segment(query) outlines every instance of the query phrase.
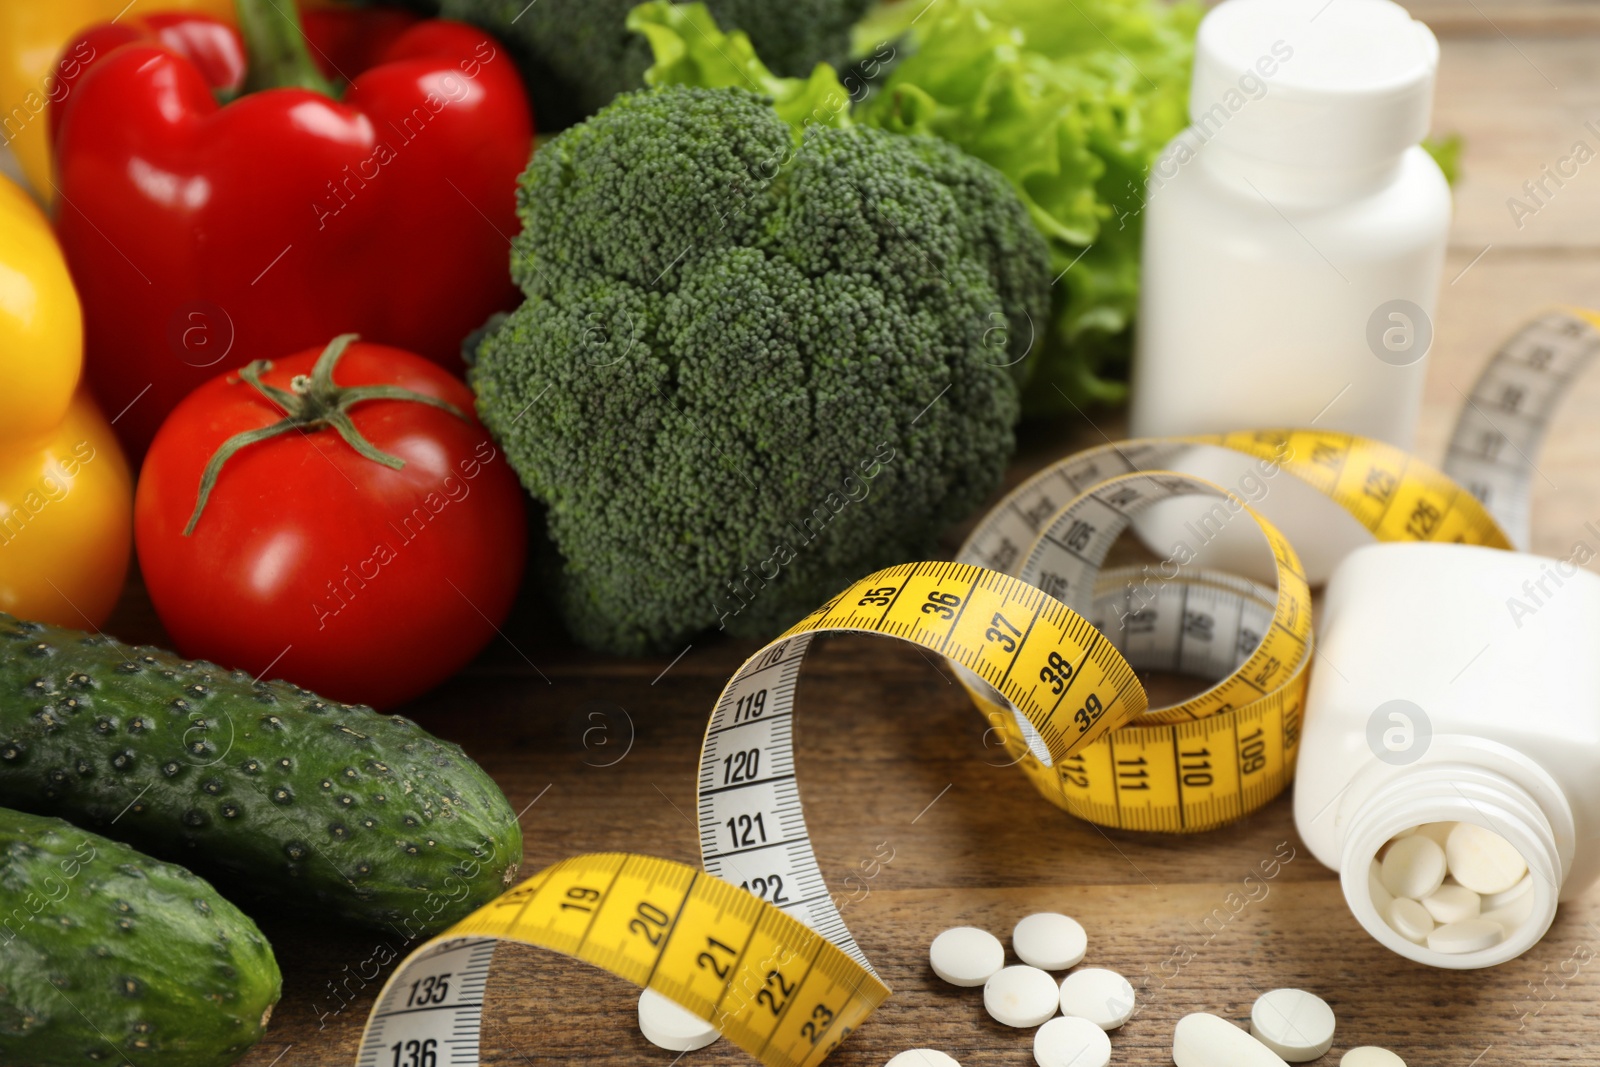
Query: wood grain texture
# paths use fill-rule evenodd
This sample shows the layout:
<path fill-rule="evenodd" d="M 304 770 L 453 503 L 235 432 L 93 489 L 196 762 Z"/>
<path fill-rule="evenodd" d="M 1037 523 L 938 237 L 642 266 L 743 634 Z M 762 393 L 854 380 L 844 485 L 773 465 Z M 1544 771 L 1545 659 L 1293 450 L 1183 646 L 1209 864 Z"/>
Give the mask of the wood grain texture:
<path fill-rule="evenodd" d="M 1512 39 L 1493 37 L 1442 40 L 1434 130 L 1466 133 L 1462 179 L 1455 191 L 1456 211 L 1452 243 L 1476 256 L 1486 245 L 1494 246 L 1486 259 L 1511 249 L 1544 251 L 1592 249 L 1600 240 L 1600 83 L 1594 76 L 1597 25 L 1587 33 Z"/>
<path fill-rule="evenodd" d="M 1440 37 L 1466 37 L 1513 38 L 1521 45 L 1526 38 L 1561 34 L 1594 32 L 1600 25 L 1600 7 L 1592 0 L 1419 0 L 1403 5 L 1416 17 L 1428 23 Z"/>
<path fill-rule="evenodd" d="M 896 995 L 833 1061 L 844 1067 L 876 1066 L 906 1047 L 942 1047 L 970 1066 L 1031 1063 L 1031 1032 L 1007 1030 L 986 1018 L 978 991 L 946 988 L 927 970 L 926 945 L 941 928 L 971 922 L 1006 936 L 1015 920 L 1036 909 L 1074 913 L 1090 931 L 1089 963 L 1118 968 L 1140 988 L 1140 1014 L 1113 1038 L 1117 1064 L 1168 1065 L 1172 1024 L 1184 1013 L 1205 1009 L 1241 1021 L 1258 992 L 1284 984 L 1314 989 L 1332 1003 L 1341 1024 L 1333 1053 L 1368 1042 L 1394 1048 L 1416 1065 L 1600 1064 L 1600 1025 L 1591 1006 L 1600 990 L 1600 900 L 1567 906 L 1547 939 L 1525 957 L 1489 972 L 1451 973 L 1413 965 L 1381 949 L 1349 917 L 1333 875 L 1315 863 L 1296 838 L 1287 798 L 1225 830 L 1191 838 L 1104 832 L 1056 812 L 983 744 L 984 726 L 944 670 L 914 649 L 827 639 L 816 650 L 800 691 L 800 781 L 822 866 L 838 892 L 867 886 L 845 917 Z M 1600 117 L 1600 5 L 1560 1 L 1431 0 L 1417 8 L 1445 37 L 1437 127 L 1467 136 L 1466 163 L 1418 451 L 1436 460 L 1464 392 L 1497 343 L 1537 309 L 1561 301 L 1600 306 L 1600 162 L 1593 163 L 1520 232 L 1509 221 L 1503 199 L 1564 151 L 1585 119 Z M 529 873 L 572 853 L 619 848 L 696 862 L 693 781 L 702 728 L 718 689 L 753 645 L 700 640 L 680 660 L 616 661 L 575 650 L 547 621 L 530 591 L 497 642 L 453 687 L 408 709 L 425 726 L 466 746 L 522 810 Z M 633 990 L 593 970 L 529 950 L 507 950 L 490 991 L 484 1063 L 672 1064 L 674 1056 L 645 1044 L 634 1025 Z M 368 932 L 266 921 L 285 973 L 285 996 L 266 1040 L 243 1061 L 253 1067 L 350 1064 L 381 976 L 378 962 L 407 946 Z M 1563 555 L 1585 520 L 1600 519 L 1600 374 L 1575 389 L 1538 466 L 1535 549 Z M 1121 418 L 1095 415 L 1095 422 L 1029 432 L 1011 480 L 1069 451 L 1121 436 Z M 135 583 L 110 630 L 132 639 L 161 639 L 147 601 Z M 874 880 L 842 881 L 882 845 L 895 856 Z M 736 1049 L 715 1045 L 685 1062 L 748 1063 Z M 581 743 L 584 728 L 605 722 L 607 746 Z"/>

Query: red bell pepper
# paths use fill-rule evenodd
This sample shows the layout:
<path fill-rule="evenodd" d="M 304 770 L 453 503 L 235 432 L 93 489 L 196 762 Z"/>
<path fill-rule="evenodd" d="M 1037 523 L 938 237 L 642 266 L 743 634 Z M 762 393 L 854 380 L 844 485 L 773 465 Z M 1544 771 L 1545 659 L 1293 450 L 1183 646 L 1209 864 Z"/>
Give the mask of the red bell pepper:
<path fill-rule="evenodd" d="M 418 352 L 457 371 L 461 340 L 492 314 L 518 302 L 508 271 L 508 239 L 516 232 L 515 185 L 532 149 L 532 118 L 511 56 L 484 32 L 463 24 L 376 11 L 324 12 L 307 18 L 310 46 L 289 0 L 236 0 L 243 34 L 215 20 L 185 15 L 150 17 L 141 26 L 90 29 L 96 56 L 62 100 L 57 133 L 58 233 L 85 307 L 87 378 L 132 453 L 141 455 L 164 417 L 187 393 L 219 372 L 349 333 Z M 310 56 L 314 50 L 337 81 L 330 81 Z"/>

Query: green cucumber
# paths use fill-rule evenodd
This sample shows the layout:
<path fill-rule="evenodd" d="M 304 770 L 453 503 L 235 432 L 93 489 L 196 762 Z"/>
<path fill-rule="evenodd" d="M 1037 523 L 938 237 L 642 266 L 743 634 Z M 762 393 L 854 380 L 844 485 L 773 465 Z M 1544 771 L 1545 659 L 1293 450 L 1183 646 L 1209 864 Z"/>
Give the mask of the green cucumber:
<path fill-rule="evenodd" d="M 406 718 L 328 701 L 286 682 L 256 682 L 248 674 L 91 634 L 15 619 L 0 612 L 0 804 L 63 817 L 205 874 L 241 901 L 256 897 L 314 915 L 394 928 L 408 938 L 435 933 L 507 889 L 522 859 L 521 829 L 502 791 L 458 746 L 437 739 Z"/>
<path fill-rule="evenodd" d="M 12 1065 L 136 1064 L 140 1067 L 208 1067 L 232 1063 L 261 1037 L 281 990 L 281 976 L 271 948 L 256 925 L 197 875 L 56 819 L 0 809 L 0 1063 Z"/>

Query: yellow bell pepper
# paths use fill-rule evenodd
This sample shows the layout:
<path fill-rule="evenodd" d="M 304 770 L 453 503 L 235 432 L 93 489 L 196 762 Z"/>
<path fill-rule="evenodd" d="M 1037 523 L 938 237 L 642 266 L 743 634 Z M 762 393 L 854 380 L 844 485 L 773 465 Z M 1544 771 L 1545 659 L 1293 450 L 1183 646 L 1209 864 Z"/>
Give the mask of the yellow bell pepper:
<path fill-rule="evenodd" d="M 115 19 L 124 13 L 191 10 L 231 18 L 233 0 L 136 0 L 132 5 L 125 0 L 0 0 L 0 144 L 10 144 L 32 186 L 46 203 L 52 200 L 48 104 L 66 89 L 60 78 L 59 64 L 74 60 L 60 55 L 69 41 L 86 26 Z"/>
<path fill-rule="evenodd" d="M 121 592 L 129 561 L 132 532 L 132 483 L 128 465 L 107 421 L 79 382 L 82 366 L 82 318 L 78 297 L 45 216 L 21 188 L 0 177 L 0 610 L 24 618 L 76 627 L 98 627 L 109 616 Z"/>

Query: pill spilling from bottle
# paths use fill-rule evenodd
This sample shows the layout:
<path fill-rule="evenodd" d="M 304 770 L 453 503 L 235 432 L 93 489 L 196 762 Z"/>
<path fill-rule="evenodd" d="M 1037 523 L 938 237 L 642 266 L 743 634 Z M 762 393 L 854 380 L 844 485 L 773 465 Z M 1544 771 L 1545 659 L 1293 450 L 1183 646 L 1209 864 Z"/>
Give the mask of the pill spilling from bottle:
<path fill-rule="evenodd" d="M 1283 1067 L 1285 1061 L 1264 1044 L 1249 1033 L 1225 1019 L 1210 1013 L 1193 1013 L 1179 1020 L 1173 1036 L 1172 1056 L 1176 1067 Z"/>
<path fill-rule="evenodd" d="M 1105 1030 L 1088 1020 L 1075 1017 L 1061 1016 L 1049 1020 L 1036 1031 L 1034 1042 L 1034 1058 L 1038 1067 L 1107 1067 L 1111 1058 L 1111 1042 Z"/>
<path fill-rule="evenodd" d="M 711 1023 L 690 1012 L 665 996 L 651 989 L 642 989 L 638 1004 L 638 1023 L 642 1034 L 650 1042 L 661 1048 L 682 1053 L 698 1050 L 715 1042 L 720 1036 L 718 1029 Z"/>
<path fill-rule="evenodd" d="M 1075 971 L 1068 975 L 1061 985 L 1060 1004 L 1064 1014 L 1088 1019 L 1105 1030 L 1114 1030 L 1128 1021 L 1134 1011 L 1135 995 L 1133 987 L 1122 975 L 1104 968 L 1089 968 Z"/>
<path fill-rule="evenodd" d="M 986 930 L 969 926 L 946 929 L 930 945 L 930 965 L 940 979 L 962 988 L 982 984 L 985 1009 L 995 1021 L 1012 1028 L 1034 1028 L 1033 1049 L 1036 1067 L 1108 1067 L 1112 1060 L 1111 1034 L 1133 1017 L 1136 997 L 1133 985 L 1117 971 L 1094 967 L 1074 969 L 1057 985 L 1046 969 L 1076 968 L 1089 952 L 1088 936 L 1077 920 L 1055 913 L 1037 913 L 1020 920 L 1013 929 L 1012 948 L 1023 964 L 1005 966 L 1005 946 Z M 1220 1016 L 1202 1012 L 1183 1016 L 1173 1033 L 1172 1056 L 1177 1067 L 1282 1067 L 1320 1059 L 1333 1048 L 1336 1015 L 1325 999 L 1305 990 L 1279 987 L 1260 995 L 1252 1006 L 1247 1029 Z M 1457 825 L 1419 827 L 1397 836 L 1385 853 L 1387 876 L 1381 860 L 1373 860 L 1370 888 L 1419 924 L 1434 920 L 1422 901 L 1392 894 L 1389 885 L 1425 894 L 1436 909 L 1481 907 L 1485 897 L 1448 880 L 1448 842 Z M 1467 871 L 1474 885 L 1504 885 L 1515 872 L 1494 843 L 1472 834 L 1459 839 L 1494 878 Z M 1405 1067 L 1404 1059 L 1387 1049 L 1363 1045 L 1345 1052 L 1339 1067 Z M 886 1067 L 959 1067 L 947 1052 L 915 1048 L 895 1055 Z M 1527 894 L 1526 871 L 1491 900 L 1506 907 Z M 1479 919 L 1464 918 L 1437 928 L 1451 928 L 1453 937 L 1469 940 Z M 1402 845 L 1396 854 L 1392 846 L 1420 838 L 1426 845 Z M 1442 889 L 1460 890 L 1438 898 Z"/>
<path fill-rule="evenodd" d="M 1335 1016 L 1330 1006 L 1315 994 L 1296 989 L 1277 989 L 1266 993 L 1257 999 L 1252 1009 L 1250 1029 L 1251 1034 L 1284 1060 L 1293 1063 L 1307 1062 L 1321 1057 L 1332 1047 L 1335 1031 Z"/>
<path fill-rule="evenodd" d="M 958 1061 L 944 1052 L 931 1049 L 914 1049 L 899 1053 L 889 1060 L 885 1067 L 960 1067 Z"/>
<path fill-rule="evenodd" d="M 1023 964 L 1005 966 L 1005 946 L 989 932 L 975 927 L 954 927 L 939 934 L 930 945 L 929 962 L 936 976 L 957 987 L 983 986 L 984 1009 L 997 1023 L 1016 1028 L 1038 1028 L 1034 1040 L 1035 1061 L 1042 1067 L 1103 1067 L 1110 1062 L 1111 1045 L 1106 1033 L 1124 1024 L 1134 1012 L 1135 994 L 1132 984 L 1119 973 L 1101 967 L 1072 970 L 1059 984 L 1047 971 L 1074 969 L 1088 953 L 1088 937 L 1082 925 L 1068 915 L 1048 912 L 1027 915 L 1013 928 L 1012 949 Z M 914 1064 L 913 1050 L 896 1057 L 892 1064 Z"/>
<path fill-rule="evenodd" d="M 1082 962 L 1087 950 L 1087 936 L 1083 927 L 1071 917 L 1056 913 L 1037 913 L 1028 916 L 1018 922 L 1013 930 L 1012 945 L 1018 957 L 1025 963 L 1047 971 L 1067 970 Z"/>
<path fill-rule="evenodd" d="M 1004 965 L 1004 947 L 992 933 L 975 927 L 956 927 L 945 931 L 935 938 L 929 950 L 930 965 L 937 976 L 948 983 L 961 987 L 984 986 Z"/>
<path fill-rule="evenodd" d="M 1055 1015 L 1060 1004 L 1060 994 L 1055 982 L 1046 971 L 1026 965 L 1018 965 L 1003 968 L 992 976 L 984 985 L 984 1005 L 990 1016 L 1004 1025 L 1019 1028 L 1038 1027 Z"/>
<path fill-rule="evenodd" d="M 1532 876 L 1523 857 L 1506 838 L 1485 827 L 1465 822 L 1428 823 L 1395 835 L 1372 863 L 1367 884 L 1375 907 L 1391 928 L 1407 940 L 1437 952 L 1454 955 L 1484 951 L 1500 943 L 1530 918 L 1533 903 Z"/>

